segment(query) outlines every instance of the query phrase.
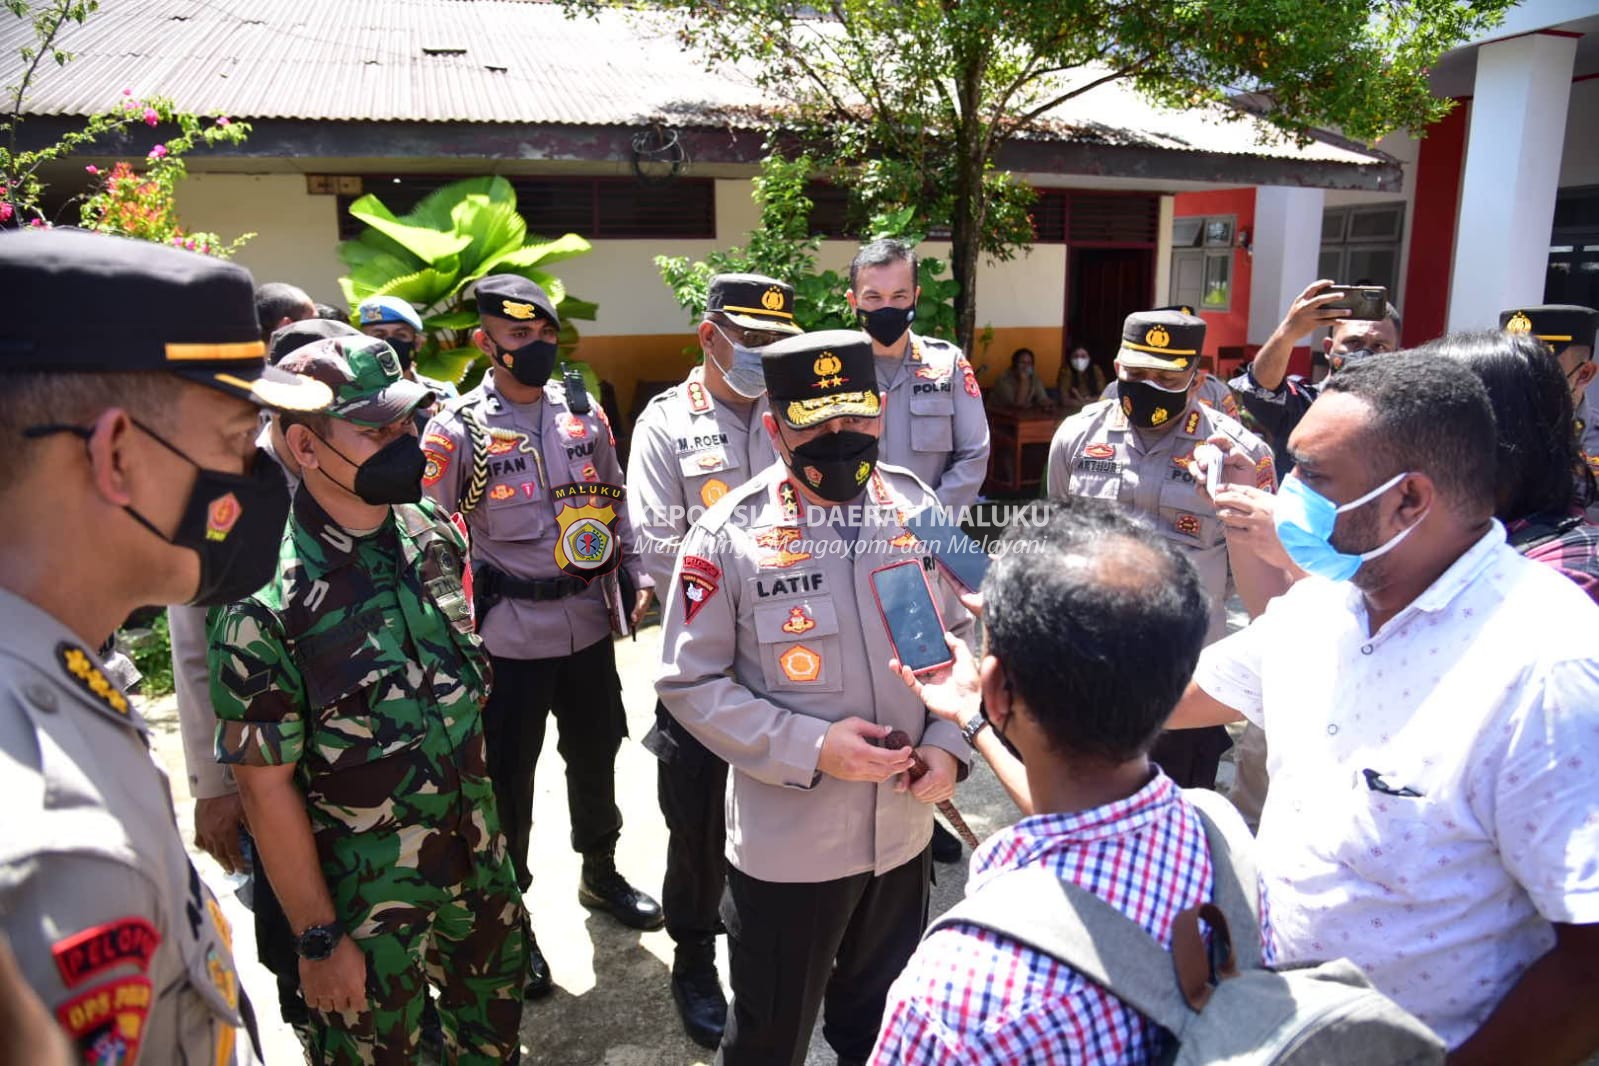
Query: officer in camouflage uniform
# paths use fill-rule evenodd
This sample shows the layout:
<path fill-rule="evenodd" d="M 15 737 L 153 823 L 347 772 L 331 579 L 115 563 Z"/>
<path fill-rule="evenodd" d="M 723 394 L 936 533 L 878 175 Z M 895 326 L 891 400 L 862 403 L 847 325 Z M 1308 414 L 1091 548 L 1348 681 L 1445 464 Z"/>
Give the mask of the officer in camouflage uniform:
<path fill-rule="evenodd" d="M 253 443 L 262 406 L 324 407 L 328 388 L 264 367 L 249 273 L 235 265 L 169 247 L 71 230 L 0 234 L 0 289 L 17 295 L 0 324 L 0 498 L 8 517 L 8 545 L 0 557 L 0 754 L 7 807 L 0 833 L 0 930 L 15 952 L 18 970 L 73 1046 L 72 1061 L 90 1064 L 227 1064 L 252 1016 L 235 971 L 223 911 L 196 871 L 177 833 L 168 781 L 151 759 L 149 728 L 131 700 L 110 681 L 93 651 L 139 604 L 168 602 L 223 603 L 266 582 L 289 503 L 279 470 Z M 54 1061 L 36 1043 L 11 1063 Z"/>
<path fill-rule="evenodd" d="M 759 350 L 778 339 L 802 332 L 794 321 L 794 289 L 774 278 L 749 274 L 721 274 L 710 279 L 698 340 L 706 358 L 683 382 L 653 398 L 634 426 L 627 479 L 631 520 L 638 532 L 643 558 L 656 588 L 668 588 L 681 542 L 691 523 L 723 496 L 778 460 L 762 419 L 767 407 Z M 715 1048 L 721 1039 L 727 1007 L 715 966 L 715 939 L 720 927 L 718 909 L 725 881 L 723 804 L 728 766 L 683 728 L 658 700 L 655 725 L 643 744 L 658 756 L 658 801 L 669 832 L 662 900 L 667 930 L 676 944 L 671 979 L 674 998 L 688 1035 L 704 1047 Z"/>
<path fill-rule="evenodd" d="M 614 761 L 627 728 L 611 635 L 628 633 L 648 605 L 650 582 L 635 550 L 621 469 L 604 412 L 572 374 L 564 384 L 549 381 L 558 353 L 559 320 L 553 303 L 539 285 L 517 275 L 490 275 L 474 286 L 481 326 L 472 337 L 492 363 L 478 387 L 444 408 L 425 428 L 423 490 L 447 512 L 460 514 L 471 531 L 476 608 L 481 634 L 492 659 L 497 685 L 484 713 L 490 768 L 519 885 L 526 891 L 533 879 L 528 865 L 535 773 L 549 716 L 555 716 L 566 773 L 572 847 L 583 856 L 578 901 L 635 928 L 652 929 L 663 924 L 659 903 L 630 885 L 613 863 L 623 820 L 615 798 Z M 528 995 L 536 998 L 552 989 L 550 974 L 534 942 L 530 952 Z M 623 583 L 635 590 L 624 608 Z"/>
<path fill-rule="evenodd" d="M 435 507 L 419 499 L 423 461 L 411 416 L 432 394 L 404 377 L 392 349 L 377 339 L 343 338 L 307 344 L 281 365 L 331 385 L 336 398 L 327 415 L 284 419 L 284 440 L 303 477 L 283 541 L 277 580 L 250 598 L 215 613 L 210 625 L 212 698 L 218 717 L 218 759 L 233 765 L 262 860 L 296 935 L 303 995 L 313 1014 L 313 1052 L 329 1063 L 410 1063 L 414 1060 L 427 982 L 436 986 L 447 1046 L 461 1063 L 499 1063 L 515 1057 L 521 1010 L 520 977 L 526 966 L 525 918 L 496 813 L 479 716 L 491 676 L 463 586 L 466 540 Z"/>
<path fill-rule="evenodd" d="M 1194 450 L 1212 437 L 1223 437 L 1254 466 L 1257 487 L 1271 492 L 1276 486 L 1271 448 L 1227 415 L 1198 399 L 1199 363 L 1206 328 L 1202 318 L 1170 309 L 1128 315 L 1117 360 L 1116 399 L 1093 403 L 1061 424 L 1051 444 L 1047 477 L 1048 495 L 1056 500 L 1077 497 L 1116 501 L 1122 508 L 1151 522 L 1158 533 L 1184 550 L 1198 570 L 1212 602 L 1208 644 L 1226 634 L 1226 605 L 1232 573 L 1225 527 L 1196 474 Z M 1165 732 L 1151 754 L 1167 774 L 1184 787 L 1213 787 L 1218 761 L 1230 744 L 1223 727 Z"/>

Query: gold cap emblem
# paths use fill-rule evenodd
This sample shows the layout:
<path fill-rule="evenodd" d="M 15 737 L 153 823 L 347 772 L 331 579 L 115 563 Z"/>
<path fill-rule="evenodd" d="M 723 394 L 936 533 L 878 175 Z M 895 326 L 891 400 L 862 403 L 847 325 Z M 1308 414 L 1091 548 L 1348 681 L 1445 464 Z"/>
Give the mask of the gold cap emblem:
<path fill-rule="evenodd" d="M 1157 348 L 1164 348 L 1170 345 L 1170 337 L 1164 326 L 1156 325 L 1146 331 L 1145 341 L 1149 346 Z"/>
<path fill-rule="evenodd" d="M 532 304 L 503 300 L 502 305 L 503 313 L 508 317 L 520 320 L 526 320 L 533 319 L 537 314 Z"/>
<path fill-rule="evenodd" d="M 769 287 L 761 296 L 760 301 L 763 307 L 770 311 L 780 311 L 784 305 L 784 298 L 782 293 L 777 287 Z"/>
<path fill-rule="evenodd" d="M 813 366 L 814 371 L 820 378 L 836 374 L 842 369 L 842 364 L 840 359 L 830 351 L 821 354 L 816 360 Z"/>
<path fill-rule="evenodd" d="M 1505 331 L 1511 333 L 1530 333 L 1532 329 L 1532 323 L 1530 319 L 1524 312 L 1518 311 L 1508 320 L 1505 326 Z"/>

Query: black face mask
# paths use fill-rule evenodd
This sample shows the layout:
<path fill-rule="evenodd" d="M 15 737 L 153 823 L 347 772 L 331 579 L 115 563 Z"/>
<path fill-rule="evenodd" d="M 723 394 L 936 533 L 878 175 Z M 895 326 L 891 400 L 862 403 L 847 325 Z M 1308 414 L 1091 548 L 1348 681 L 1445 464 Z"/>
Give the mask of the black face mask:
<path fill-rule="evenodd" d="M 1326 357 L 1331 372 L 1336 373 L 1373 356 L 1375 353 L 1367 349 L 1359 349 L 1347 352 L 1333 352 Z"/>
<path fill-rule="evenodd" d="M 558 356 L 558 345 L 554 342 L 535 340 L 518 348 L 507 349 L 494 342 L 496 360 L 522 384 L 535 387 L 543 387 L 549 380 Z"/>
<path fill-rule="evenodd" d="M 389 337 L 384 340 L 395 353 L 403 372 L 409 374 L 414 362 L 415 346 L 413 342 L 396 337 Z"/>
<path fill-rule="evenodd" d="M 820 436 L 794 447 L 788 465 L 792 473 L 808 488 L 824 499 L 836 503 L 848 502 L 858 496 L 876 466 L 878 454 L 878 438 L 858 431 L 843 430 Z"/>
<path fill-rule="evenodd" d="M 291 501 L 283 471 L 269 455 L 258 451 L 248 474 L 236 475 L 204 468 L 146 426 L 134 420 L 135 426 L 196 469 L 196 474 L 175 533 L 170 538 L 129 504 L 122 509 L 164 542 L 194 551 L 199 556 L 200 573 L 195 595 L 187 602 L 196 606 L 215 606 L 239 600 L 259 590 L 273 577 Z M 55 424 L 29 427 L 24 435 L 34 439 L 61 431 L 90 439 L 93 431 L 81 426 Z"/>
<path fill-rule="evenodd" d="M 1025 764 L 1025 760 L 1017 747 L 1007 737 L 1001 726 L 990 719 L 990 725 L 995 737 L 999 741 L 1003 748 L 1019 762 Z M 1012 715 L 1006 722 L 1014 720 L 1014 709 Z M 987 717 L 986 708 L 981 712 Z"/>
<path fill-rule="evenodd" d="M 1163 389 L 1149 381 L 1129 381 L 1118 378 L 1116 383 L 1122 411 L 1133 425 L 1142 428 L 1159 428 L 1166 425 L 1184 410 L 1188 401 L 1188 387 L 1176 390 Z"/>
<path fill-rule="evenodd" d="M 324 470 L 323 474 L 347 491 L 351 491 L 365 503 L 379 505 L 416 503 L 421 498 L 421 480 L 427 462 L 416 437 L 404 433 L 358 465 L 347 457 L 328 441 L 313 433 L 322 443 L 356 469 L 353 487 L 344 486 Z"/>
<path fill-rule="evenodd" d="M 904 335 L 915 318 L 915 308 L 902 308 L 886 306 L 872 311 L 857 310 L 857 317 L 863 329 L 877 342 L 886 347 L 892 345 Z"/>

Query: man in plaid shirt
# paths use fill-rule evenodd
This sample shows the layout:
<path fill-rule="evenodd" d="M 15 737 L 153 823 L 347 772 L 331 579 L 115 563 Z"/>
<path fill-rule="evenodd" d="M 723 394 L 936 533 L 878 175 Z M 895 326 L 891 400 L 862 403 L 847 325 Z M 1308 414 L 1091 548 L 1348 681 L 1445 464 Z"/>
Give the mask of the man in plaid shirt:
<path fill-rule="evenodd" d="M 1039 865 L 1104 898 L 1169 947 L 1176 915 L 1211 898 L 1212 869 L 1202 822 L 1177 787 L 1146 755 L 1192 672 L 1207 632 L 1208 599 L 1191 564 L 1162 540 L 1119 513 L 1078 505 L 1019 535 L 1033 540 L 1001 554 L 983 583 L 987 647 L 978 669 L 961 646 L 951 675 L 915 685 L 938 714 L 966 704 L 964 732 L 991 760 L 1028 817 L 987 841 L 972 855 L 969 895 L 1005 871 Z M 871 1060 L 876 1064 L 1015 1063 L 1136 1063 L 1154 1060 L 1170 1037 L 1072 968 L 1019 943 L 974 926 L 940 929 L 923 942 L 889 992 L 886 1018 Z M 1025 764 L 1019 769 L 997 742 Z M 985 711 L 975 709 L 979 687 Z"/>

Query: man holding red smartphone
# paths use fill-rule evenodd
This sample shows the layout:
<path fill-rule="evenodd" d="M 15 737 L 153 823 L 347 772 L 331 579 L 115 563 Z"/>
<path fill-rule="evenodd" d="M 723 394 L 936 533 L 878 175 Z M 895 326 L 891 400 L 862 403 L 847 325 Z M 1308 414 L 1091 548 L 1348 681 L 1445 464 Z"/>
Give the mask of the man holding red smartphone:
<path fill-rule="evenodd" d="M 871 574 L 900 560 L 922 561 L 926 548 L 903 527 L 908 515 L 938 503 L 931 490 L 911 473 L 876 463 L 882 407 L 869 339 L 854 331 L 828 331 L 785 339 L 765 348 L 761 359 L 771 409 L 762 420 L 781 460 L 729 492 L 687 532 L 667 596 L 659 696 L 677 721 L 733 768 L 727 802 L 728 892 L 723 904 L 734 996 L 718 1058 L 728 1065 L 802 1063 L 818 1011 L 824 1012 L 824 1035 L 843 1063 L 863 1062 L 872 1050 L 888 987 L 916 946 L 927 914 L 932 805 L 951 796 L 969 751 L 956 728 L 935 718 L 882 667 L 896 655 Z M 928 591 L 945 626 L 959 637 L 971 632 L 971 618 L 943 582 Z M 887 749 L 877 742 L 902 729 L 916 745 Z M 908 781 L 914 753 L 929 769 L 918 781 Z"/>

